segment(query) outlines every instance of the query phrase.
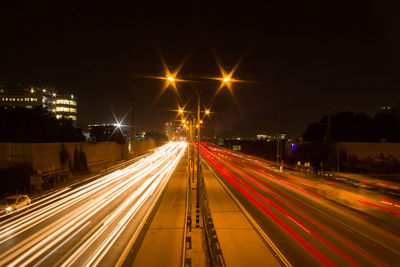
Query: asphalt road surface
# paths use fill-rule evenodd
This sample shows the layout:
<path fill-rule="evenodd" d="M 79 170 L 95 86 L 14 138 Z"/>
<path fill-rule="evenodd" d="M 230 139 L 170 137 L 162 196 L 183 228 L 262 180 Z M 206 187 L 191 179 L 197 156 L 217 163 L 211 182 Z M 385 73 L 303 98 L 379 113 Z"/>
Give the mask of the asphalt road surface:
<path fill-rule="evenodd" d="M 236 153 L 204 142 L 201 146 L 201 153 L 227 188 L 247 211 L 253 219 L 288 261 L 292 266 L 313 266 L 317 265 L 340 266 L 400 266 L 400 205 L 398 200 L 377 194 L 364 189 L 358 189 L 335 181 L 321 180 L 293 172 L 281 172 L 269 161 L 240 153 Z"/>
<path fill-rule="evenodd" d="M 127 245 L 139 232 L 145 220 L 167 183 L 176 166 L 183 154 L 186 146 L 185 142 L 175 142 L 166 145 L 129 166 L 88 182 L 66 188 L 35 200 L 28 209 L 12 214 L 0 217 L 0 266 L 86 266 L 90 265 L 107 266 L 115 266 L 117 262 L 121 262 L 121 256 Z"/>

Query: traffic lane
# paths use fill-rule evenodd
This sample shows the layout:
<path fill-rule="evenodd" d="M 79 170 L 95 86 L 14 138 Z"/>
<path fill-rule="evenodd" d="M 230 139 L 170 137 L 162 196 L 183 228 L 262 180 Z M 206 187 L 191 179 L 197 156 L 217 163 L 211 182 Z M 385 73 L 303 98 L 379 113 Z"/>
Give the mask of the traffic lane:
<path fill-rule="evenodd" d="M 123 212 L 121 220 L 116 220 L 113 226 L 109 227 L 112 231 L 112 237 L 118 237 L 113 239 L 109 238 L 102 243 L 105 244 L 109 247 L 101 257 L 94 260 L 92 262 L 101 266 L 106 266 L 115 265 L 120 258 L 122 252 L 124 251 L 132 237 L 137 236 L 138 231 L 145 221 L 148 214 L 154 206 L 160 195 L 165 188 L 179 160 L 176 160 L 174 164 L 169 166 L 164 170 L 157 170 L 158 174 L 153 183 L 148 185 L 148 190 L 141 195 L 135 205 L 140 205 L 139 209 L 133 206 L 126 209 L 126 212 Z M 74 264 L 82 264 L 87 265 L 86 257 L 82 257 L 82 259 L 78 259 Z M 98 245 L 92 246 L 97 249 Z M 92 258 L 93 256 L 88 257 Z"/>
<path fill-rule="evenodd" d="M 114 237 L 112 236 L 116 233 L 112 233 L 113 235 L 108 235 L 112 232 L 121 224 L 121 220 L 119 218 L 114 220 L 114 223 L 107 228 L 103 228 L 104 232 L 100 232 L 102 236 L 108 236 L 107 239 L 101 238 L 97 238 L 91 243 L 86 242 L 86 243 L 81 245 L 80 248 L 84 247 L 84 250 L 81 249 L 82 253 L 80 251 L 78 254 L 76 248 L 73 255 L 64 261 L 68 262 L 72 256 L 74 264 L 76 264 L 81 265 L 81 264 L 85 265 L 89 264 L 92 260 L 97 262 L 97 255 L 101 254 L 100 255 L 100 259 L 105 255 L 101 255 L 102 251 L 99 247 L 109 246 L 109 241 L 113 240 L 109 238 L 109 236 Z M 122 216 L 125 217 L 125 213 L 129 213 L 131 210 L 127 209 Z M 110 256 L 107 249 L 106 251 L 109 259 Z M 97 231 L 97 236 L 99 235 L 99 231 Z M 85 248 L 89 246 L 89 248 Z M 148 186 L 151 187 L 151 185 Z M 139 218 L 134 218 L 137 219 Z"/>
<path fill-rule="evenodd" d="M 381 258 L 399 259 L 399 255 L 397 254 L 399 241 L 398 236 L 381 229 L 375 225 L 358 218 L 357 213 L 353 214 L 353 211 L 347 209 L 322 200 L 314 201 L 316 203 L 310 204 L 310 199 L 304 200 L 303 194 L 293 194 L 292 190 L 282 189 L 281 194 L 285 194 L 286 198 L 293 200 L 289 202 L 281 199 L 282 197 L 275 198 L 269 194 L 269 198 L 274 202 L 304 223 L 305 231 L 312 230 L 348 254 L 355 258 L 360 262 L 366 259 L 379 265 L 383 264 L 372 254 L 379 254 Z M 370 253 L 367 251 L 373 251 L 374 253 Z"/>
<path fill-rule="evenodd" d="M 306 176 L 300 173 L 287 170 L 283 173 L 278 173 L 275 167 L 271 167 L 271 162 L 254 156 L 238 153 L 234 153 L 221 149 L 218 151 L 233 158 L 234 157 L 238 160 L 245 159 L 245 162 L 257 167 L 266 168 L 276 174 L 289 179 L 296 183 L 299 183 L 318 191 L 321 192 L 320 187 L 321 183 L 327 185 L 324 190 L 326 194 L 325 197 L 334 197 L 338 194 L 336 190 L 343 191 L 347 193 L 356 192 L 372 200 L 372 204 L 369 199 L 359 202 L 367 205 L 359 205 L 358 209 L 363 210 L 369 210 L 365 206 L 374 207 L 375 214 L 388 214 L 379 212 L 382 211 L 388 211 L 396 214 L 400 214 L 400 204 L 397 198 L 383 194 L 376 188 L 372 188 L 366 184 L 361 183 L 357 184 L 351 183 L 342 183 L 337 181 L 333 178 Z M 397 184 L 389 182 L 381 181 L 381 183 L 392 184 Z M 351 206 L 355 206 L 353 202 Z"/>
<path fill-rule="evenodd" d="M 276 216 L 267 209 L 263 209 L 257 199 L 253 198 L 245 191 L 237 188 L 233 182 L 229 181 L 229 177 L 226 177 L 227 174 L 225 169 L 220 168 L 220 166 L 216 165 L 206 156 L 215 171 L 221 175 L 221 179 L 232 193 L 234 194 L 250 214 L 257 222 L 260 226 L 268 235 L 273 242 L 290 262 L 303 266 L 319 264 L 323 264 L 315 258 L 312 251 L 301 246 L 297 243 L 296 238 L 300 238 L 300 236 L 295 237 L 291 234 L 298 234 L 289 227 L 286 223 L 282 222 L 278 216 Z M 288 232 L 288 230 L 292 230 L 292 232 Z"/>
<path fill-rule="evenodd" d="M 61 227 L 72 218 L 74 214 L 84 212 L 82 209 L 85 209 L 88 203 L 97 201 L 100 205 L 100 201 L 97 196 L 97 198 L 91 197 L 87 197 L 83 203 L 78 203 L 68 208 L 61 213 L 58 214 L 58 216 L 53 216 L 43 223 L 38 225 L 32 229 L 28 232 L 25 232 L 25 236 L 23 236 L 21 242 L 28 240 L 31 236 L 35 236 L 37 232 L 38 234 L 44 229 L 46 230 L 42 235 L 48 234 L 56 230 Z M 105 188 L 101 191 L 97 192 L 97 195 L 103 196 L 105 193 L 109 192 L 114 188 L 114 184 L 109 185 L 111 186 Z M 102 212 L 105 213 L 109 210 L 113 209 L 115 205 L 118 205 L 118 199 L 113 203 L 108 203 L 110 208 L 108 210 L 106 205 Z M 54 225 L 48 229 L 46 228 L 49 227 L 48 223 L 53 223 L 57 220 L 59 221 L 58 228 Z M 38 236 L 37 240 L 41 240 L 41 236 Z M 97 218 L 101 218 L 102 214 L 100 212 L 100 216 Z M 16 242 L 13 239 L 12 242 Z M 68 209 L 69 213 L 66 212 Z M 95 218 L 92 219 L 95 220 Z"/>
<path fill-rule="evenodd" d="M 306 230 L 306 232 L 311 231 L 309 230 L 313 231 L 315 230 L 311 228 L 307 228 L 310 226 L 306 225 L 300 225 L 303 230 Z M 280 203 L 278 204 L 284 206 L 285 203 L 280 202 L 280 200 L 278 199 L 273 199 L 273 203 Z M 322 239 L 319 237 L 322 237 L 324 242 L 326 245 L 330 245 L 324 239 L 328 238 L 326 237 L 322 235 L 318 237 L 320 238 L 318 239 Z M 345 258 L 345 254 L 344 254 L 338 250 L 337 249 L 337 253 L 341 254 L 343 258 L 344 256 Z M 336 248 L 334 246 L 330 248 L 336 251 Z M 299 222 L 297 221 L 294 223 L 298 224 Z M 319 223 L 316 221 L 314 221 L 314 223 Z M 337 227 L 337 225 L 335 225 L 332 227 Z M 335 245 L 337 244 L 333 243 L 331 244 Z M 363 257 L 365 257 L 365 254 L 363 254 Z M 349 258 L 347 259 L 351 261 L 351 259 Z M 326 222 L 321 222 L 324 223 L 328 223 Z M 288 208 L 287 206 L 284 208 Z M 320 225 L 324 225 L 322 224 L 320 223 Z M 328 239 L 326 240 L 330 241 Z M 359 260 L 364 260 L 362 259 L 361 259 Z M 351 244 L 350 247 L 352 246 Z M 330 242 L 332 242 L 331 240 Z M 338 243 L 337 241 L 336 243 Z M 297 215 L 298 217 L 298 214 Z"/>
<path fill-rule="evenodd" d="M 109 188 L 106 188 L 103 190 L 108 191 L 109 191 Z M 102 193 L 103 192 L 99 192 L 97 193 L 101 195 Z M 153 159 L 153 164 L 154 162 L 154 161 L 157 159 Z M 157 166 L 154 168 L 157 169 Z M 99 218 L 101 216 L 100 214 Z M 14 239 L 13 241 L 15 241 Z M 106 212 L 106 211 L 105 210 L 105 212 Z M 43 229 L 42 228 L 42 230 L 43 230 Z"/>
<path fill-rule="evenodd" d="M 378 230 L 380 230 L 379 228 Z M 398 240 L 397 241 L 398 243 Z"/>
<path fill-rule="evenodd" d="M 400 223 L 400 216 L 393 216 L 396 215 L 400 215 L 400 213 L 393 209 L 382 206 L 382 205 L 386 204 L 390 207 L 396 206 L 396 202 L 389 200 L 389 198 L 382 199 L 379 194 L 361 189 L 347 188 L 344 190 L 340 184 L 338 188 L 336 184 L 317 183 L 309 184 L 299 183 L 297 177 L 283 173 L 272 172 L 269 168 L 256 167 L 249 165 L 244 165 L 242 168 L 246 167 L 259 174 L 265 176 L 266 181 L 276 181 L 276 182 L 289 184 L 296 189 L 301 190 L 306 194 L 315 198 L 329 200 L 337 204 L 344 205 L 350 208 L 352 212 L 353 210 L 361 211 L 361 213 L 354 212 L 354 216 L 361 217 L 366 220 L 370 221 L 375 224 L 379 222 L 380 228 L 384 228 L 391 232 L 399 234 L 400 230 L 398 226 Z M 382 201 L 385 204 L 381 204 Z"/>
<path fill-rule="evenodd" d="M 336 182 L 314 177 L 305 177 L 300 174 L 287 171 L 283 173 L 278 172 L 269 165 L 265 164 L 269 161 L 252 156 L 239 153 L 233 153 L 224 149 L 214 147 L 215 151 L 219 153 L 223 157 L 228 158 L 233 162 L 238 162 L 245 165 L 250 168 L 256 168 L 262 171 L 266 170 L 271 173 L 280 178 L 290 180 L 292 184 L 296 184 L 310 193 L 332 200 L 339 203 L 369 214 L 371 216 L 377 218 L 373 221 L 379 221 L 381 226 L 393 232 L 400 233 L 399 225 L 400 223 L 400 216 L 393 217 L 391 214 L 395 214 L 400 215 L 400 204 L 397 199 L 379 194 L 374 191 L 368 190 L 350 185 Z"/>
<path fill-rule="evenodd" d="M 86 242 L 80 245 L 79 249 L 74 248 L 73 250 L 74 254 L 65 259 L 62 260 L 63 264 L 70 263 L 72 262 L 75 265 L 102 264 L 104 260 L 108 266 L 108 262 L 116 261 L 121 253 L 121 249 L 127 244 L 125 240 L 120 241 L 121 233 L 127 227 L 126 223 L 134 216 L 135 220 L 132 222 L 135 224 L 142 222 L 142 217 L 137 213 L 144 208 L 140 204 L 153 203 L 156 191 L 161 192 L 174 168 L 181 155 L 175 159 L 175 164 L 169 164 L 165 166 L 167 168 L 156 168 L 153 181 L 145 185 L 146 189 L 142 194 L 138 195 L 138 201 L 133 204 L 135 205 L 126 206 L 126 209 L 120 211 L 120 216 L 114 219 L 113 223 L 108 226 L 103 232 L 99 231 L 96 234 L 98 238 L 91 240 L 94 242 Z M 128 238 L 126 231 L 122 237 Z M 128 198 L 133 196 L 130 196 L 123 201 L 127 202 Z M 146 179 L 146 183 L 151 180 Z M 100 223 L 102 228 L 104 223 Z M 114 214 L 109 214 L 108 217 L 112 215 Z M 144 210 L 148 210 L 145 207 Z"/>
<path fill-rule="evenodd" d="M 9 224 L 1 228 L 0 251 L 8 249 L 17 243 L 23 242 L 39 233 L 43 229 L 47 228 L 51 224 L 57 221 L 61 221 L 61 224 L 65 222 L 76 210 L 81 210 L 89 201 L 93 201 L 111 190 L 118 183 L 128 178 L 129 174 L 113 181 L 109 184 L 100 190 L 91 193 L 90 195 L 85 194 L 81 195 L 77 195 L 87 188 L 83 188 L 80 190 L 75 190 L 75 192 L 67 192 L 57 199 L 51 199 L 41 207 L 30 210 L 23 217 L 19 217 L 14 220 L 9 221 Z M 20 231 L 16 232 L 17 227 L 21 227 Z"/>
<path fill-rule="evenodd" d="M 399 244 L 398 236 L 383 230 L 381 226 L 378 228 L 375 223 L 378 222 L 376 219 L 354 210 L 345 208 L 341 205 L 339 205 L 330 199 L 326 199 L 314 195 L 306 194 L 301 191 L 296 191 L 295 188 L 289 188 L 286 186 L 286 182 L 283 184 L 279 184 L 279 180 L 270 179 L 264 176 L 265 180 L 263 181 L 280 188 L 296 198 L 296 202 L 301 201 L 302 205 L 307 204 L 315 210 L 323 211 L 325 215 L 327 215 L 331 218 L 336 218 L 341 220 L 339 221 L 352 229 L 358 229 L 361 225 L 366 228 L 370 228 L 371 232 L 367 235 L 372 236 L 372 239 L 381 239 L 384 235 L 387 246 L 395 244 Z M 387 212 L 386 216 L 391 216 L 395 220 L 399 218 Z M 395 247 L 391 249 L 397 251 L 400 247 Z M 312 206 L 308 204 L 312 202 Z"/>
<path fill-rule="evenodd" d="M 76 249 L 77 249 L 83 245 L 84 241 L 88 239 L 95 234 L 110 217 L 110 216 L 121 204 L 127 198 L 143 184 L 144 183 L 138 184 L 130 190 L 128 190 L 113 201 L 109 203 L 102 209 L 94 214 L 90 217 L 84 218 L 85 222 L 81 222 L 81 225 L 73 232 L 60 241 L 61 246 L 57 246 L 42 255 L 42 257 L 38 258 L 36 263 L 40 262 L 41 265 L 48 266 L 54 266 L 54 263 L 62 263 L 74 253 Z M 101 244 L 102 238 L 94 242 L 91 247 L 87 248 L 85 255 L 90 254 L 95 252 L 94 246 Z M 115 223 L 108 225 L 110 229 L 105 229 L 102 235 L 107 236 L 111 232 L 110 228 L 115 227 Z M 114 222 L 118 222 L 123 216 L 119 215 Z"/>

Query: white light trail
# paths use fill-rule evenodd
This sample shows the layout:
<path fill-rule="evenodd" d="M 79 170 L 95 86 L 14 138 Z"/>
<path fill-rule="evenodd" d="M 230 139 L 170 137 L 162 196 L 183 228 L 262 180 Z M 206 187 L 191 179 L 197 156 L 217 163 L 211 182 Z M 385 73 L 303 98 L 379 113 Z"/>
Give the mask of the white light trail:
<path fill-rule="evenodd" d="M 72 242 L 73 237 L 85 227 L 89 220 L 108 205 L 113 203 L 124 194 L 130 192 L 116 208 L 105 218 L 98 223 L 96 230 L 65 259 L 63 266 L 73 264 L 79 259 L 95 265 L 100 262 L 111 246 L 118 238 L 127 225 L 153 193 L 164 188 L 183 154 L 187 143 L 180 142 L 178 143 L 170 143 L 160 148 L 149 156 L 138 161 L 123 170 L 119 170 L 71 190 L 59 191 L 36 202 L 34 210 L 25 212 L 14 219 L 9 219 L 0 226 L 0 245 L 7 242 L 33 228 L 45 224 L 42 228 L 0 254 L 0 265 L 28 265 L 39 259 L 39 263 L 46 261 L 56 249 L 68 242 Z M 101 243 L 87 254 L 86 250 L 96 242 Z M 55 221 L 50 222 L 54 216 L 58 216 Z M 39 258 L 48 251 L 44 258 Z"/>

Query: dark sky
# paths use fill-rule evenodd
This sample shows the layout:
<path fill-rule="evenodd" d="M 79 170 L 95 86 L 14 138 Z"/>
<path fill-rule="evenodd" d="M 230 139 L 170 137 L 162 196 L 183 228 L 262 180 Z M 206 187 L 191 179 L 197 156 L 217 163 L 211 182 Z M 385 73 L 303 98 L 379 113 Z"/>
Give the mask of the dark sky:
<path fill-rule="evenodd" d="M 175 118 L 175 113 L 169 110 L 176 109 L 179 101 L 173 90 L 169 89 L 153 104 L 162 86 L 162 81 L 142 78 L 146 76 L 163 76 L 165 73 L 156 49 L 161 51 L 172 71 L 189 55 L 178 77 L 195 79 L 220 76 L 213 50 L 228 72 L 243 55 L 243 59 L 233 78 L 252 82 L 234 84 L 235 103 L 229 91 L 223 89 L 215 99 L 212 118 L 207 122 L 207 133 L 211 135 L 214 124 L 217 134 L 227 136 L 254 136 L 261 133 L 276 133 L 277 109 L 281 110 L 284 128 L 292 138 L 301 135 L 308 124 L 329 113 L 347 110 L 374 115 L 379 105 L 399 105 L 400 65 L 400 21 L 397 6 L 382 3 L 387 1 L 311 1 L 300 1 L 282 4 L 257 4 L 247 1 L 236 4 L 219 4 L 203 2 L 178 4 L 151 2 L 147 5 L 119 4 L 114 1 L 84 4 L 80 1 L 50 1 L 40 4 L 36 1 L 19 2 L 14 5 L 1 5 L 0 82 L 17 82 L 56 87 L 58 91 L 74 93 L 78 99 L 80 123 L 113 122 L 112 109 L 120 119 L 131 108 L 132 90 L 136 89 L 136 127 L 161 131 L 163 122 Z M 216 82 L 205 80 L 197 85 L 203 89 L 203 103 L 209 107 L 211 97 L 218 86 Z M 191 109 L 194 105 L 193 89 L 187 84 L 177 84 L 183 100 Z"/>

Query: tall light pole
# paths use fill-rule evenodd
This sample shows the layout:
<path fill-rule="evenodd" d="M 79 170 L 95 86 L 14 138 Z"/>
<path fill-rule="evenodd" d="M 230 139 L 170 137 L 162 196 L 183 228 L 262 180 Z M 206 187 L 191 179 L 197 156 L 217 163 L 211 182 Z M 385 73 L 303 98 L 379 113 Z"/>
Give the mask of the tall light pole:
<path fill-rule="evenodd" d="M 198 183 L 200 176 L 200 153 L 201 133 L 201 129 L 200 131 L 201 123 L 201 118 L 200 120 L 201 112 L 201 90 L 200 90 L 194 85 L 193 81 L 185 80 L 177 80 L 180 81 L 181 81 L 189 83 L 195 91 L 196 92 L 197 100 L 197 121 L 196 125 L 197 131 L 197 171 L 196 175 L 197 179 L 197 183 Z M 221 78 L 216 79 L 222 81 L 220 88 L 221 88 L 225 85 L 226 85 L 230 88 L 233 79 L 231 79 L 231 74 L 227 75 L 225 75 Z M 168 81 L 173 84 L 177 81 L 175 76 L 177 75 L 173 76 L 170 75 L 163 79 L 169 80 Z M 183 115 L 183 109 L 179 109 L 179 113 Z M 210 114 L 209 109 L 204 112 L 208 115 Z"/>
<path fill-rule="evenodd" d="M 201 120 L 200 118 L 201 100 L 201 94 L 200 90 L 191 83 L 190 83 L 196 92 L 197 98 L 197 121 L 196 125 L 197 131 L 197 171 L 196 175 L 197 179 L 197 184 L 199 180 L 200 166 L 200 145 L 201 137 L 200 124 Z"/>

